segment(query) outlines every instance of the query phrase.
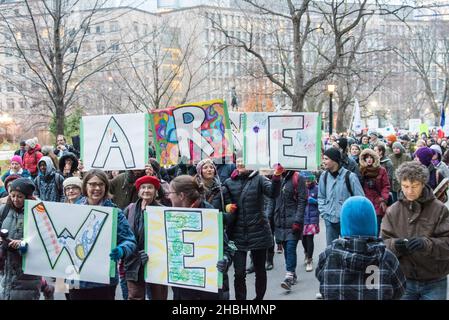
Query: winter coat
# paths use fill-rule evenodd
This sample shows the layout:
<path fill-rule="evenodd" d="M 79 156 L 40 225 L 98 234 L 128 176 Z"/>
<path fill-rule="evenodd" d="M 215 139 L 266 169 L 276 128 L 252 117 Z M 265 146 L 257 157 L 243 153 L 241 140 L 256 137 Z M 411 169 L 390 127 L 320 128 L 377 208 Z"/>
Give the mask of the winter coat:
<path fill-rule="evenodd" d="M 274 226 L 274 233 L 276 240 L 283 241 L 294 240 L 298 240 L 302 237 L 302 232 L 293 233 L 292 226 L 295 222 L 302 225 L 304 224 L 304 213 L 307 202 L 307 192 L 305 182 L 303 177 L 299 176 L 297 189 L 296 192 L 296 196 L 294 195 L 293 176 L 294 171 L 289 171 L 285 177 L 281 180 L 281 191 L 278 197 L 272 201 L 269 202 L 268 213 L 269 211 L 269 220 L 271 216 L 273 216 Z"/>
<path fill-rule="evenodd" d="M 407 279 L 422 281 L 427 281 L 440 279 L 449 274 L 449 210 L 443 203 L 436 199 L 430 187 L 426 185 L 419 199 L 411 202 L 406 199 L 402 191 L 398 195 L 398 201 L 388 208 L 385 216 L 382 221 L 381 228 L 381 233 L 387 247 L 398 256 L 401 268 Z M 400 255 L 396 249 L 394 244 L 397 239 L 411 239 L 415 237 L 424 237 L 425 241 L 425 246 L 424 250 L 414 252 L 408 255 Z"/>
<path fill-rule="evenodd" d="M 318 203 L 314 204 L 312 204 L 308 202 L 305 210 L 304 219 L 304 225 L 317 224 L 319 224 L 319 216 Z M 307 190 L 308 194 L 307 199 L 310 197 L 316 199 L 317 201 L 318 197 L 318 186 L 316 183 L 307 188 Z"/>
<path fill-rule="evenodd" d="M 438 163 L 439 164 L 435 166 L 438 172 L 440 177 L 440 181 L 445 178 L 449 178 L 449 167 L 443 162 L 441 161 Z"/>
<path fill-rule="evenodd" d="M 332 223 L 339 223 L 340 219 L 340 214 L 341 208 L 345 200 L 351 196 L 349 191 L 346 186 L 345 175 L 348 170 L 342 167 L 338 171 L 338 175 L 335 179 L 329 171 L 327 174 L 327 182 L 325 187 L 325 172 L 321 175 L 318 187 L 318 207 L 320 214 L 323 219 Z M 364 192 L 359 180 L 355 174 L 351 172 L 349 176 L 349 181 L 353 192 L 353 196 L 365 196 Z"/>
<path fill-rule="evenodd" d="M 112 200 L 122 210 L 127 207 L 131 203 L 135 203 L 138 199 L 138 193 L 134 185 L 134 182 L 130 183 L 130 179 L 129 175 L 132 174 L 129 170 L 125 172 L 120 174 L 110 181 L 110 187 L 109 191 L 113 196 Z"/>
<path fill-rule="evenodd" d="M 397 172 L 396 171 L 402 163 L 406 162 L 411 160 L 410 156 L 405 151 L 398 154 L 400 155 L 392 154 L 388 157 L 391 161 L 393 166 L 393 172 Z M 401 186 L 395 174 L 393 174 L 393 182 L 391 186 L 391 190 L 395 192 L 399 192 L 401 190 Z"/>
<path fill-rule="evenodd" d="M 66 152 L 59 160 L 59 173 L 65 177 L 64 178 L 72 177 L 74 172 L 78 170 L 78 160 L 75 154 L 74 154 L 70 152 Z M 70 159 L 72 160 L 72 164 L 70 172 L 68 175 L 64 176 L 65 159 Z"/>
<path fill-rule="evenodd" d="M 0 300 L 39 300 L 40 296 L 41 280 L 41 276 L 27 275 L 23 274 L 22 267 L 22 257 L 18 250 L 6 250 L 6 258 L 4 271 L 0 275 Z M 9 212 L 2 224 L 0 229 L 7 229 L 9 232 L 9 238 L 15 240 L 23 240 L 24 224 L 24 216 L 23 209 L 19 212 L 15 210 L 12 206 L 8 205 L 9 209 Z M 0 214 L 3 213 L 6 205 L 0 205 Z"/>
<path fill-rule="evenodd" d="M 32 176 L 36 176 L 38 173 L 38 169 L 37 167 L 38 163 L 42 157 L 43 156 L 41 152 L 39 151 L 37 147 L 33 148 L 35 149 L 29 149 L 25 154 L 23 160 L 23 168 L 28 170 Z"/>
<path fill-rule="evenodd" d="M 393 182 L 394 170 L 392 161 L 387 157 L 382 157 L 384 158 L 380 159 L 380 165 L 386 169 L 388 178 L 390 183 L 390 186 Z"/>
<path fill-rule="evenodd" d="M 19 172 L 15 173 L 11 173 L 11 170 L 6 171 L 2 177 L 2 181 L 5 182 L 6 178 L 8 178 L 11 174 L 15 174 L 19 175 L 23 178 L 27 178 L 31 179 L 31 176 L 30 172 L 26 169 L 22 169 Z"/>
<path fill-rule="evenodd" d="M 54 150 L 54 154 L 59 158 L 63 156 L 68 153 L 72 153 L 73 154 L 78 158 L 80 157 L 80 152 L 77 150 L 71 145 L 66 144 L 65 147 L 66 149 L 63 151 L 60 150 L 56 147 Z"/>
<path fill-rule="evenodd" d="M 144 269 L 142 265 L 139 250 L 145 250 L 145 234 L 144 215 L 144 211 L 141 209 L 142 199 L 140 199 L 135 203 L 130 204 L 123 212 L 128 222 L 135 237 L 136 241 L 136 248 L 131 255 L 124 259 L 125 274 L 126 280 L 133 281 L 138 281 L 142 279 L 144 274 Z M 158 202 L 153 202 L 150 206 L 159 206 Z"/>
<path fill-rule="evenodd" d="M 57 172 L 53 166 L 52 160 L 48 157 L 42 157 L 42 159 L 38 162 L 45 161 L 47 166 L 45 176 L 39 169 L 39 175 L 34 179 L 34 183 L 36 187 L 35 194 L 40 200 L 44 201 L 63 202 L 64 200 L 64 194 L 63 185 L 64 177 Z"/>
<path fill-rule="evenodd" d="M 136 240 L 132 230 L 122 210 L 118 210 L 117 221 L 116 220 L 117 230 L 117 241 L 116 239 L 117 247 L 123 248 L 123 259 L 126 260 L 136 249 Z M 118 283 L 118 273 L 116 269 L 115 278 L 110 278 L 110 284 L 104 284 L 82 281 L 80 281 L 80 289 L 86 289 L 99 287 L 116 286 Z M 109 199 L 107 199 L 102 201 L 98 206 L 111 207 L 118 207 Z M 75 203 L 81 205 L 88 205 L 87 199 L 86 197 L 82 197 Z"/>
<path fill-rule="evenodd" d="M 370 201 L 373 205 L 378 216 L 384 216 L 385 212 L 382 211 L 381 207 L 381 203 L 383 202 L 387 203 L 389 198 L 390 185 L 386 169 L 380 166 L 379 158 L 374 150 L 366 149 L 361 152 L 360 160 L 361 172 L 363 172 L 362 168 L 368 167 L 365 158 L 367 154 L 371 155 L 375 161 L 371 167 L 378 168 L 378 175 L 374 178 L 370 178 L 362 174 L 362 185 L 365 195 Z"/>
<path fill-rule="evenodd" d="M 381 239 L 356 237 L 337 239 L 332 242 L 319 257 L 319 261 L 316 271 L 316 277 L 320 283 L 320 292 L 325 300 L 397 300 L 404 294 L 405 290 L 406 280 L 401 270 L 398 260 L 394 254 L 387 249 Z M 376 286 L 371 287 L 367 285 L 370 275 L 372 278 L 373 272 L 378 283 L 372 283 Z"/>
<path fill-rule="evenodd" d="M 218 293 L 209 292 L 192 289 L 183 288 L 179 287 L 173 287 L 173 300 L 229 300 L 229 280 L 227 270 L 223 274 L 223 286 Z M 230 266 L 234 253 L 234 251 L 229 244 L 228 238 L 225 232 L 223 234 L 223 253 L 227 258 L 229 262 L 228 267 Z M 206 208 L 213 209 L 212 205 L 211 205 L 205 201 L 201 201 L 198 208 Z"/>
<path fill-rule="evenodd" d="M 233 164 L 216 164 L 217 172 L 220 179 L 220 182 L 223 183 L 229 178 L 230 178 L 232 173 L 236 168 L 235 164 L 231 163 Z"/>
<path fill-rule="evenodd" d="M 346 169 L 350 171 L 356 175 L 361 182 L 361 176 L 358 164 L 357 163 L 353 158 L 348 156 L 344 151 L 342 154 L 342 156 L 341 165 Z"/>
<path fill-rule="evenodd" d="M 272 199 L 278 197 L 280 190 L 281 182 L 279 177 L 273 177 L 272 182 L 265 177 L 260 175 L 258 171 L 253 171 L 231 177 L 225 181 L 223 191 L 225 205 L 233 203 L 237 205 L 237 211 L 232 214 L 227 230 L 230 240 L 233 240 L 238 250 L 246 251 L 260 249 L 265 249 L 274 245 L 269 223 L 268 219 L 264 212 L 264 194 Z"/>

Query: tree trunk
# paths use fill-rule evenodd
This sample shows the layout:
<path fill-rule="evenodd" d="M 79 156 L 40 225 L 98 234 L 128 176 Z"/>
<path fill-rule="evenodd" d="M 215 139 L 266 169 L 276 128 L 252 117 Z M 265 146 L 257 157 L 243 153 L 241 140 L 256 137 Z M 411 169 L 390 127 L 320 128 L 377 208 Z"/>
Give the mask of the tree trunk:
<path fill-rule="evenodd" d="M 63 66 L 64 64 L 64 55 L 62 47 L 61 31 L 61 22 L 62 12 L 61 1 L 57 1 L 56 4 L 54 19 L 54 47 L 55 53 L 54 76 L 54 94 L 56 121 L 56 134 L 64 134 L 65 116 L 65 112 L 64 89 L 63 90 L 64 82 Z"/>
<path fill-rule="evenodd" d="M 292 112 L 303 112 L 304 110 L 304 105 L 305 95 L 303 94 L 299 95 L 301 96 L 297 96 L 292 99 Z"/>

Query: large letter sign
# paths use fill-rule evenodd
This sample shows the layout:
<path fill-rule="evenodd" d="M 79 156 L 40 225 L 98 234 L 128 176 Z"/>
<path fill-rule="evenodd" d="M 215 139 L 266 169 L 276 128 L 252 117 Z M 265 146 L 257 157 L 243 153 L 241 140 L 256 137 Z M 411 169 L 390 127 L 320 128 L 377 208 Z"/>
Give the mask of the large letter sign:
<path fill-rule="evenodd" d="M 147 207 L 145 214 L 146 250 L 149 256 L 145 276 L 146 282 L 175 286 L 212 292 L 217 292 L 222 285 L 222 274 L 217 271 L 215 263 L 223 257 L 223 236 L 222 217 L 216 209 L 199 209 L 152 207 Z"/>
<path fill-rule="evenodd" d="M 115 273 L 115 264 L 109 259 L 109 252 L 115 246 L 116 238 L 116 231 L 117 209 L 106 207 L 76 205 L 50 202 L 45 202 L 26 200 L 24 228 L 24 238 L 29 244 L 28 252 L 24 257 L 23 272 L 29 274 L 103 283 L 109 283 L 109 277 Z"/>
<path fill-rule="evenodd" d="M 105 170 L 123 170 L 144 169 L 148 159 L 148 136 L 149 132 L 148 121 L 148 114 L 129 114 L 83 117 L 81 125 L 81 157 L 86 171 L 95 168 Z"/>

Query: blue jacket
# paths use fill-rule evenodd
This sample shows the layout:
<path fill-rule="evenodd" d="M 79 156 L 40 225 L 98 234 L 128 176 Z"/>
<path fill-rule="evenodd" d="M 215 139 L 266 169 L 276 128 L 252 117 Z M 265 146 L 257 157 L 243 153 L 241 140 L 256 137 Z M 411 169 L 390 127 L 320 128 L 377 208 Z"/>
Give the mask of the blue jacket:
<path fill-rule="evenodd" d="M 124 254 L 124 258 L 130 257 L 136 249 L 136 241 L 135 237 L 127 220 L 122 210 L 119 209 L 118 217 L 117 230 L 117 247 L 122 247 Z M 98 287 L 109 286 L 107 284 L 103 284 L 91 282 L 80 281 L 79 289 L 85 289 Z M 118 207 L 109 199 L 105 199 L 99 206 L 112 207 Z M 118 272 L 116 268 L 115 277 L 110 279 L 110 285 L 114 286 L 118 284 Z M 82 196 L 75 204 L 87 205 L 87 198 Z"/>
<path fill-rule="evenodd" d="M 348 170 L 342 167 L 338 170 L 338 175 L 335 179 L 330 172 L 327 176 L 327 182 L 325 188 L 325 178 L 324 180 L 325 173 L 322 174 L 319 183 L 318 190 L 318 207 L 320 214 L 323 219 L 332 223 L 339 223 L 340 219 L 340 212 L 344 201 L 351 196 L 346 186 L 345 175 Z M 349 176 L 349 181 L 353 192 L 353 196 L 365 196 L 364 192 L 357 175 L 351 172 Z"/>
<path fill-rule="evenodd" d="M 22 172 L 20 173 L 16 173 L 19 175 L 23 178 L 27 178 L 31 179 L 31 175 L 29 171 L 27 169 L 23 169 L 22 167 Z M 4 174 L 1 178 L 4 183 L 5 181 L 11 174 L 10 170 L 9 170 L 4 173 Z"/>
<path fill-rule="evenodd" d="M 318 224 L 319 222 L 319 216 L 318 203 L 313 204 L 313 203 L 308 202 L 305 210 L 304 219 L 304 225 L 314 224 Z M 318 197 L 318 186 L 315 184 L 309 188 L 308 189 L 308 197 L 312 197 L 316 200 Z"/>

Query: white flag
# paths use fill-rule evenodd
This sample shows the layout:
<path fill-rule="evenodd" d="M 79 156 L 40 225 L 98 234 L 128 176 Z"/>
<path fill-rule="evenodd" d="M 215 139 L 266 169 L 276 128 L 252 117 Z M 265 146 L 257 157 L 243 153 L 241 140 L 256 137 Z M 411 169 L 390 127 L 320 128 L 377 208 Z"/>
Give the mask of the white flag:
<path fill-rule="evenodd" d="M 354 107 L 354 119 L 352 125 L 352 131 L 359 133 L 362 129 L 362 124 L 360 110 L 359 102 L 358 102 L 357 98 L 355 98 Z"/>

